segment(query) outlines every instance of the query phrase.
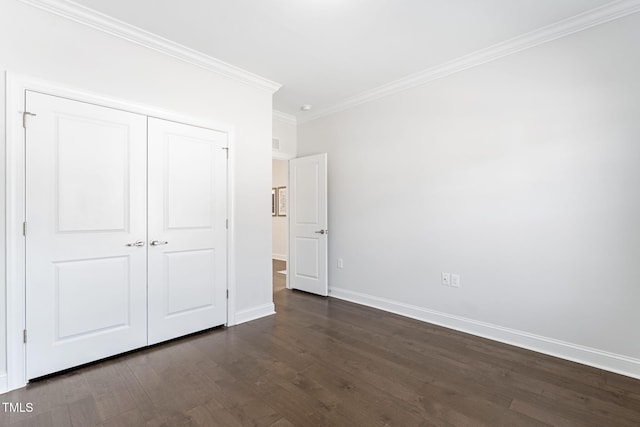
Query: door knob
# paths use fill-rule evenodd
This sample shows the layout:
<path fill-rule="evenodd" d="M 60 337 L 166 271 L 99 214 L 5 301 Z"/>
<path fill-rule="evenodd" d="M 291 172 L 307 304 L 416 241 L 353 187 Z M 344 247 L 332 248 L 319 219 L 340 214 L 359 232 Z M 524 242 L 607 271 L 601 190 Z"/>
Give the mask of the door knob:
<path fill-rule="evenodd" d="M 152 240 L 150 243 L 151 246 L 165 245 L 168 244 L 168 241 L 166 241 Z"/>
<path fill-rule="evenodd" d="M 137 247 L 141 247 L 145 245 L 145 242 L 140 240 L 133 243 L 127 243 L 126 246 L 131 247 L 135 246 Z"/>
<path fill-rule="evenodd" d="M 328 234 L 328 230 L 318 230 L 320 231 L 315 231 L 316 234 L 322 234 L 320 235 Z"/>

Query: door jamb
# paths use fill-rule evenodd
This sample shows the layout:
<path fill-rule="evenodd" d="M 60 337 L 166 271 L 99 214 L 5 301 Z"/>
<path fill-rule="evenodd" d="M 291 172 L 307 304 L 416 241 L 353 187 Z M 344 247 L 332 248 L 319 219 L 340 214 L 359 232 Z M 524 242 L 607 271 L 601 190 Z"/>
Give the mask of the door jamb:
<path fill-rule="evenodd" d="M 5 185 L 6 235 L 5 259 L 6 265 L 6 311 L 7 379 L 6 389 L 0 389 L 2 393 L 26 386 L 26 347 L 23 341 L 26 315 L 25 274 L 26 265 L 25 252 L 25 241 L 22 227 L 25 220 L 25 130 L 23 126 L 23 115 L 25 103 L 25 91 L 28 90 L 158 118 L 225 132 L 228 136 L 227 195 L 227 214 L 229 222 L 227 245 L 228 249 L 227 289 L 229 293 L 227 304 L 227 326 L 235 325 L 236 299 L 235 244 L 235 154 L 235 129 L 231 125 L 200 118 L 193 117 L 143 104 L 134 103 L 82 90 L 40 79 L 7 71 L 5 78 L 6 100 L 6 132 L 5 165 L 6 181 Z"/>

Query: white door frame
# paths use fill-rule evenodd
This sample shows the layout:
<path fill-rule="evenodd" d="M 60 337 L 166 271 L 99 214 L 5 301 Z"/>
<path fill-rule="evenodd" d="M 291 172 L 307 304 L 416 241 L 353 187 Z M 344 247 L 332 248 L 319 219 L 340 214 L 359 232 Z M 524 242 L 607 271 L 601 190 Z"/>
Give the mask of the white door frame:
<path fill-rule="evenodd" d="M 25 241 L 22 228 L 25 217 L 25 161 L 23 117 L 25 101 L 25 90 L 29 90 L 158 118 L 221 131 L 228 133 L 228 217 L 230 221 L 228 232 L 228 269 L 227 288 L 229 292 L 227 303 L 227 326 L 235 325 L 236 290 L 235 253 L 235 191 L 235 132 L 233 126 L 200 118 L 196 118 L 142 104 L 134 103 L 93 93 L 40 79 L 6 71 L 6 155 L 5 159 L 6 175 L 6 192 L 5 196 L 6 212 L 6 251 L 5 255 L 6 269 L 7 368 L 6 387 L 3 380 L 0 384 L 0 393 L 26 386 L 26 356 L 23 334 L 25 327 L 26 304 L 25 293 Z"/>

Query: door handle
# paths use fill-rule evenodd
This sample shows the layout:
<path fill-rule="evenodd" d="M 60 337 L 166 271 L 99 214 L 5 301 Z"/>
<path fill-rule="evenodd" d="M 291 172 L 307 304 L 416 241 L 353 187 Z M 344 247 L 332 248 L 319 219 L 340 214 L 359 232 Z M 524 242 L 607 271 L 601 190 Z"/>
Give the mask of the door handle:
<path fill-rule="evenodd" d="M 316 234 L 322 234 L 320 235 L 328 234 L 328 230 L 326 230 L 322 229 L 324 230 L 315 231 Z"/>
<path fill-rule="evenodd" d="M 150 243 L 151 246 L 155 246 L 164 245 L 168 244 L 168 241 L 166 241 L 152 240 Z"/>
<path fill-rule="evenodd" d="M 135 246 L 136 247 L 141 247 L 145 245 L 145 242 L 140 240 L 133 243 L 127 243 L 126 246 L 131 247 Z"/>

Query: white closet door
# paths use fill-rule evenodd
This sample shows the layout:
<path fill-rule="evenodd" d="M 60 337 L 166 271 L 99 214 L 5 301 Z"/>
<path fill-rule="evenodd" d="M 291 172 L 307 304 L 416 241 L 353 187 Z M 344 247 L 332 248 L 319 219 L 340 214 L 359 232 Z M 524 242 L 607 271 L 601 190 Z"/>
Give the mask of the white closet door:
<path fill-rule="evenodd" d="M 33 378 L 144 346 L 147 340 L 146 293 L 146 235 L 146 117 L 103 107 L 32 92 L 26 92 L 26 109 L 37 116 L 30 117 L 26 137 L 26 274 L 27 379 Z M 140 246 L 129 246 L 138 240 Z"/>
<path fill-rule="evenodd" d="M 149 256 L 148 260 L 149 300 L 148 305 L 149 345 L 226 323 L 227 255 L 227 134 L 216 131 L 158 119 L 149 118 L 148 128 L 149 146 L 149 183 L 148 187 L 149 219 Z"/>

